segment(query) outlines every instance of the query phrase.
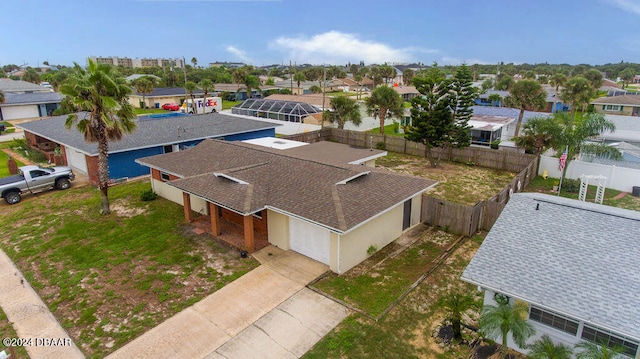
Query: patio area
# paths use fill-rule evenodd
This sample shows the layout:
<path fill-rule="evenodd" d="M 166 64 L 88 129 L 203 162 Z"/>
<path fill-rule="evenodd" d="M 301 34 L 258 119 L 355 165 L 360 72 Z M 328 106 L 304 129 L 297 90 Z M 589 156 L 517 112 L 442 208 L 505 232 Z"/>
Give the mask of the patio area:
<path fill-rule="evenodd" d="M 245 239 L 243 229 L 243 227 L 224 218 L 219 218 L 220 228 L 220 235 L 215 237 L 241 250 L 246 250 L 245 245 Z M 204 215 L 193 219 L 193 220 L 190 224 L 193 233 L 200 235 L 205 233 L 212 236 L 211 227 L 211 221 L 209 215 Z M 254 231 L 254 236 L 255 250 L 257 251 L 268 246 L 269 244 L 267 236 Z"/>

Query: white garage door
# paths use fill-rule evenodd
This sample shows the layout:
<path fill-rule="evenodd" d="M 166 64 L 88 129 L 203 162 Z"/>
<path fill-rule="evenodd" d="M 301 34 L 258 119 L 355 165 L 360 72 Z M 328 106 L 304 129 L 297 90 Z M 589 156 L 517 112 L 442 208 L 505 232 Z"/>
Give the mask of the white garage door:
<path fill-rule="evenodd" d="M 87 167 L 86 158 L 84 153 L 78 152 L 72 148 L 66 147 L 65 150 L 68 165 L 77 169 L 85 174 L 88 172 Z"/>
<path fill-rule="evenodd" d="M 2 111 L 3 120 L 14 120 L 23 119 L 36 118 L 40 116 L 37 105 L 26 105 L 24 106 L 3 106 Z"/>
<path fill-rule="evenodd" d="M 290 248 L 295 251 L 320 262 L 329 265 L 330 239 L 330 232 L 326 229 L 320 227 L 294 218 L 289 217 L 290 243 Z"/>

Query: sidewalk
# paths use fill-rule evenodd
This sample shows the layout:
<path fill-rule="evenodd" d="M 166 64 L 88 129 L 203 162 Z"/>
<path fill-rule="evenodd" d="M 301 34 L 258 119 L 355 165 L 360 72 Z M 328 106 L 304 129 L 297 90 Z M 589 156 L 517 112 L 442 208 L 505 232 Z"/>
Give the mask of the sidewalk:
<path fill-rule="evenodd" d="M 67 359 L 84 358 L 84 356 L 40 298 L 6 254 L 0 250 L 0 304 L 8 319 L 13 325 L 18 337 L 23 340 L 31 339 L 31 345 L 24 346 L 31 359 Z M 54 343 L 45 343 L 45 339 L 54 339 Z"/>
<path fill-rule="evenodd" d="M 18 138 L 24 138 L 24 132 L 22 131 L 17 131 L 17 132 L 0 135 L 0 142 L 8 142 Z"/>

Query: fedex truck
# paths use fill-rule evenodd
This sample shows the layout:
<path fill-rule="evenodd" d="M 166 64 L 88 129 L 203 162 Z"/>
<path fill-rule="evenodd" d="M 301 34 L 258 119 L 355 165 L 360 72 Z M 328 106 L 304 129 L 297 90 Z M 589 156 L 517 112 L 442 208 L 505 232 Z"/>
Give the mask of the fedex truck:
<path fill-rule="evenodd" d="M 180 112 L 184 113 L 195 114 L 211 113 L 220 112 L 222 109 L 222 99 L 219 97 L 207 97 L 206 99 L 202 98 L 197 98 L 193 101 L 189 98 L 185 100 L 181 106 Z M 195 102 L 195 107 L 194 107 L 192 102 Z"/>

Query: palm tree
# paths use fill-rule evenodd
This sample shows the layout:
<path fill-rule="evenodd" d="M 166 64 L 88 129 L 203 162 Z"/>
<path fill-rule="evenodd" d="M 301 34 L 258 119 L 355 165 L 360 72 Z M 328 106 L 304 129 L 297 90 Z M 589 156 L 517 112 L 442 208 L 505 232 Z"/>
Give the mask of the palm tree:
<path fill-rule="evenodd" d="M 210 92 L 215 91 L 215 87 L 213 81 L 207 78 L 205 78 L 199 83 L 200 87 L 203 91 L 203 97 L 206 101 L 207 96 Z"/>
<path fill-rule="evenodd" d="M 232 73 L 233 78 L 233 82 L 237 84 L 238 85 L 236 93 L 236 100 L 239 100 L 239 93 L 241 88 L 241 84 L 243 84 L 248 76 L 248 73 L 244 67 L 240 68 L 238 68 Z"/>
<path fill-rule="evenodd" d="M 621 354 L 624 352 L 624 348 L 618 345 L 617 345 L 612 348 L 609 347 L 603 343 L 600 345 L 590 341 L 583 341 L 583 342 L 576 344 L 574 348 L 581 350 L 576 357 L 578 359 L 619 359 L 626 358 Z"/>
<path fill-rule="evenodd" d="M 525 149 L 527 153 L 540 154 L 552 146 L 555 136 L 562 131 L 557 120 L 553 117 L 535 117 L 528 120 L 524 127 L 521 135 L 513 138 L 517 146 Z"/>
<path fill-rule="evenodd" d="M 462 314 L 470 309 L 476 308 L 477 306 L 475 302 L 471 296 L 458 293 L 453 293 L 444 297 L 443 297 L 440 303 L 446 311 L 447 318 L 452 322 L 454 340 L 455 339 L 460 340 L 462 339 L 461 326 Z"/>
<path fill-rule="evenodd" d="M 357 73 L 353 76 L 355 82 L 358 84 L 357 93 L 356 99 L 357 98 L 359 101 L 362 85 L 363 77 L 361 74 Z"/>
<path fill-rule="evenodd" d="M 362 121 L 362 117 L 359 106 L 356 100 L 352 99 L 344 95 L 340 95 L 335 97 L 331 98 L 330 103 L 331 108 L 335 111 L 333 111 L 334 116 L 333 121 L 338 123 L 338 129 L 344 129 L 344 126 L 347 121 L 351 121 L 354 125 L 359 126 Z"/>
<path fill-rule="evenodd" d="M 294 74 L 293 80 L 296 81 L 298 89 L 298 95 L 300 95 L 301 94 L 300 89 L 301 82 L 306 81 L 306 77 L 304 73 L 305 72 L 299 71 Z"/>
<path fill-rule="evenodd" d="M 573 354 L 572 348 L 563 344 L 555 344 L 548 335 L 544 335 L 539 339 L 535 341 L 535 342 L 528 346 L 529 350 L 527 354 L 529 358 L 536 359 L 571 359 Z"/>
<path fill-rule="evenodd" d="M 521 80 L 516 83 L 513 86 L 510 90 L 510 95 L 505 100 L 509 105 L 520 109 L 520 111 L 515 130 L 515 136 L 518 136 L 525 110 L 536 110 L 543 109 L 546 103 L 546 93 L 540 84 L 534 80 Z"/>
<path fill-rule="evenodd" d="M 562 92 L 561 97 L 564 101 L 570 103 L 572 106 L 571 111 L 575 114 L 577 108 L 579 105 L 583 113 L 591 98 L 595 92 L 589 80 L 581 76 L 576 76 L 567 81 L 566 85 Z"/>
<path fill-rule="evenodd" d="M 189 95 L 192 101 L 191 104 L 191 111 L 189 111 L 189 107 L 187 104 L 187 112 L 195 114 L 197 114 L 197 109 L 194 96 L 194 92 L 197 88 L 197 86 L 195 82 L 191 81 L 187 81 L 185 84 L 185 89 Z"/>
<path fill-rule="evenodd" d="M 488 97 L 488 100 L 491 102 L 491 106 L 494 107 L 500 107 L 495 105 L 497 104 L 500 104 L 501 99 L 502 101 L 502 96 L 496 93 L 492 94 L 491 93 Z"/>
<path fill-rule="evenodd" d="M 488 305 L 484 307 L 479 321 L 480 331 L 482 334 L 494 340 L 501 336 L 502 342 L 502 346 L 501 350 L 503 358 L 506 357 L 506 353 L 508 340 L 508 335 L 510 332 L 514 341 L 520 348 L 525 348 L 527 339 L 535 334 L 535 329 L 526 319 L 528 308 L 527 304 L 523 302 L 516 302 L 513 306 L 509 304 L 500 304 L 497 306 Z"/>
<path fill-rule="evenodd" d="M 247 98 L 251 98 L 252 96 L 252 89 L 257 89 L 261 94 L 260 83 L 259 78 L 253 75 L 247 75 L 244 80 L 243 85 L 244 85 L 244 89 L 246 89 L 247 94 Z M 241 89 L 239 87 L 238 91 Z"/>
<path fill-rule="evenodd" d="M 150 77 L 146 76 L 140 78 L 135 81 L 134 81 L 133 85 L 135 89 L 138 93 L 142 94 L 143 98 L 142 102 L 144 107 L 148 106 L 146 104 L 145 98 L 147 94 L 151 94 L 153 92 L 154 88 L 154 84 L 153 79 L 152 81 Z"/>
<path fill-rule="evenodd" d="M 380 122 L 380 134 L 384 134 L 384 123 L 387 116 L 391 117 L 400 118 L 404 115 L 403 101 L 399 94 L 393 88 L 386 86 L 379 86 L 372 91 L 370 96 L 365 101 L 368 115 L 376 117 L 378 115 Z"/>
<path fill-rule="evenodd" d="M 195 68 L 197 65 L 197 63 L 198 61 L 196 57 L 192 57 L 191 62 Z"/>
<path fill-rule="evenodd" d="M 552 113 L 556 111 L 558 96 L 560 87 L 565 85 L 568 79 L 567 76 L 562 73 L 555 73 L 549 80 L 549 84 L 553 86 L 555 88 L 554 101 L 553 109 Z"/>
<path fill-rule="evenodd" d="M 78 110 L 88 112 L 83 114 L 69 114 L 65 124 L 67 130 L 74 126 L 83 134 L 86 142 L 98 142 L 98 162 L 99 188 L 101 192 L 101 214 L 110 214 L 110 207 L 108 197 L 109 180 L 108 159 L 109 141 L 120 140 L 124 134 L 133 132 L 136 127 L 134 108 L 128 103 L 128 96 L 132 91 L 126 81 L 112 66 L 101 64 L 88 60 L 88 65 L 86 70 L 76 63 L 71 75 L 60 88 L 62 94 L 67 96 Z"/>

